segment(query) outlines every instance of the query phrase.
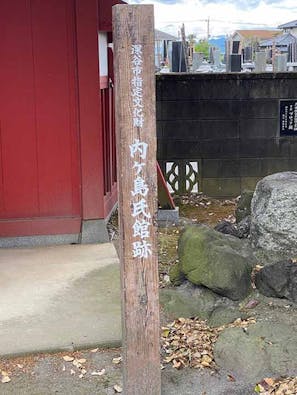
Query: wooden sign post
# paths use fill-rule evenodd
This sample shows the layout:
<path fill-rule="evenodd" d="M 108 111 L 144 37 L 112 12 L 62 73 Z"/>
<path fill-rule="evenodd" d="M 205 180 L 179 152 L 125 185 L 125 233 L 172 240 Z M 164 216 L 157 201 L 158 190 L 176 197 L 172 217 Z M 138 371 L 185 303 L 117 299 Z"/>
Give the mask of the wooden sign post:
<path fill-rule="evenodd" d="M 156 163 L 155 79 L 154 46 L 154 24 L 153 5 L 115 5 L 113 9 L 113 27 L 116 113 L 117 159 L 119 201 L 120 245 L 122 299 L 122 311 L 124 370 L 124 395 L 159 395 L 161 391 L 159 319 L 158 284 L 158 266 L 156 240 L 157 186 Z"/>

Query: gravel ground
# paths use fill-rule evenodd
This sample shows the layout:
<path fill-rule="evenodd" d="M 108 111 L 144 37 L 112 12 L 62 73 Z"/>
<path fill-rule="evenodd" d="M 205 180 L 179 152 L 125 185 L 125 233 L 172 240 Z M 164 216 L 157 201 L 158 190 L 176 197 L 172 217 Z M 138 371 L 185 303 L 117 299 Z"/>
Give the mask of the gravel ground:
<path fill-rule="evenodd" d="M 118 391 L 122 386 L 121 362 L 117 364 L 113 363 L 113 359 L 120 356 L 120 349 L 113 349 L 109 350 L 85 351 L 73 353 L 64 353 L 30 356 L 14 359 L 0 360 L 0 368 L 8 374 L 11 382 L 0 384 L 0 395 L 51 395 L 55 394 L 90 395 L 111 395 L 117 393 L 114 386 L 119 386 Z M 207 371 L 200 371 L 192 369 L 177 370 L 167 366 L 162 372 L 162 395 L 248 395 L 253 394 L 254 384 L 248 384 L 237 381 L 231 381 L 227 374 L 223 372 L 211 374 Z M 68 362 L 64 361 L 63 356 L 71 356 L 78 360 L 87 360 L 81 364 L 86 373 L 80 379 L 83 370 L 73 365 L 73 361 Z M 102 369 L 106 372 L 100 376 L 91 373 L 102 373 Z"/>
<path fill-rule="evenodd" d="M 118 358 L 121 350 L 115 349 L 107 350 L 87 351 L 72 353 L 63 353 L 32 356 L 14 359 L 0 360 L 0 368 L 7 373 L 11 381 L 4 384 L 0 384 L 0 395 L 33 395 L 70 394 L 104 394 L 108 395 L 116 393 L 114 386 L 122 387 L 122 380 L 121 363 L 116 364 L 112 362 L 113 358 Z M 73 361 L 66 362 L 62 357 L 74 357 L 74 361 L 81 361 L 81 367 L 73 365 Z M 94 375 L 94 373 L 102 375 Z"/>

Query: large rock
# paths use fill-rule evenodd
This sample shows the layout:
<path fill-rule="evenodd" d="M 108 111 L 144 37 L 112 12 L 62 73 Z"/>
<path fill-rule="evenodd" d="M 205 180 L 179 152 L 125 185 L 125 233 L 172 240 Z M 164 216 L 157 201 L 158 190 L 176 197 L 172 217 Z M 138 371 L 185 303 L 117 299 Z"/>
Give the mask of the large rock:
<path fill-rule="evenodd" d="M 297 264 L 291 260 L 287 260 L 274 263 L 266 266 L 259 271 L 256 275 L 255 281 L 256 285 L 260 292 L 266 296 L 271 297 L 286 298 L 294 302 L 297 302 Z"/>
<path fill-rule="evenodd" d="M 180 286 L 173 288 L 166 288 L 160 289 L 160 304 L 164 312 L 172 319 L 179 317 L 189 318 L 192 317 L 198 317 L 201 319 L 208 319 L 215 308 L 219 299 L 218 296 L 207 288 L 195 286 L 187 282 L 186 282 Z"/>
<path fill-rule="evenodd" d="M 254 191 L 248 190 L 243 190 L 240 197 L 238 201 L 237 207 L 235 211 L 236 222 L 238 223 L 242 221 L 243 219 L 251 214 L 251 202 L 253 197 Z"/>
<path fill-rule="evenodd" d="M 234 306 L 223 305 L 216 307 L 216 308 L 212 313 L 209 319 L 208 320 L 208 325 L 212 327 L 219 327 L 227 324 L 232 323 L 238 318 L 245 319 L 248 317 L 248 314 L 239 310 L 238 306 Z"/>
<path fill-rule="evenodd" d="M 216 231 L 224 234 L 228 234 L 233 236 L 238 237 L 238 230 L 236 224 L 231 223 L 231 222 L 226 220 L 222 220 L 214 227 L 214 231 L 215 229 Z"/>
<path fill-rule="evenodd" d="M 240 221 L 237 225 L 238 234 L 237 237 L 242 238 L 248 238 L 250 233 L 251 217 L 252 216 L 248 215 Z"/>
<path fill-rule="evenodd" d="M 201 319 L 208 320 L 210 326 L 220 326 L 232 322 L 238 318 L 246 318 L 247 314 L 239 310 L 237 302 L 232 301 L 225 297 L 220 296 L 205 287 L 194 285 L 187 281 L 180 286 L 172 288 L 164 288 L 160 289 L 160 303 L 162 310 L 167 316 L 169 318 L 173 319 L 179 317 L 189 318 L 194 317 L 198 317 Z"/>
<path fill-rule="evenodd" d="M 187 279 L 194 284 L 198 285 L 202 285 L 221 295 L 225 296 L 233 300 L 239 300 L 245 297 L 249 293 L 251 284 L 250 275 L 252 266 L 255 262 L 251 248 L 246 240 L 241 240 L 229 235 L 222 234 L 206 226 L 194 225 L 186 228 L 180 238 L 178 251 L 181 269 Z"/>
<path fill-rule="evenodd" d="M 169 271 L 169 275 L 170 281 L 172 285 L 177 286 L 181 285 L 185 280 L 186 279 L 181 269 L 181 265 L 178 263 L 170 267 Z"/>
<path fill-rule="evenodd" d="M 277 254 L 282 257 L 294 257 L 297 253 L 297 232 L 296 228 L 297 218 L 297 172 L 284 172 L 271 175 L 264 178 L 258 182 L 252 201 L 251 212 L 251 226 L 250 235 L 253 245 L 270 253 Z"/>
<path fill-rule="evenodd" d="M 251 220 L 251 216 L 249 215 L 244 218 L 238 223 L 231 223 L 230 221 L 224 220 L 220 221 L 213 229 L 217 231 L 224 234 L 228 234 L 239 238 L 249 238 Z"/>
<path fill-rule="evenodd" d="M 285 323 L 276 323 L 272 326 L 268 321 L 249 326 L 245 332 L 242 328 L 229 328 L 221 333 L 214 348 L 214 357 L 217 364 L 221 367 L 227 369 L 233 376 L 256 382 L 270 376 L 282 376 L 297 375 L 297 334 L 296 329 Z"/>

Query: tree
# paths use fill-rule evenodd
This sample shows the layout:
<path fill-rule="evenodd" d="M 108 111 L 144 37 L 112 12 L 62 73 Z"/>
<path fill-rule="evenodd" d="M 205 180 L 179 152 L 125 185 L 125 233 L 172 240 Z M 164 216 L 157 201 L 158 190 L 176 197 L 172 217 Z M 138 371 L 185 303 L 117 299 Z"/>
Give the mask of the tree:
<path fill-rule="evenodd" d="M 187 40 L 191 42 L 193 41 L 194 42 L 196 38 L 196 34 L 192 33 L 187 36 Z"/>
<path fill-rule="evenodd" d="M 195 46 L 195 50 L 196 52 L 200 52 L 204 54 L 204 57 L 208 59 L 209 57 L 209 52 L 210 46 L 207 40 L 203 39 L 201 39 Z"/>

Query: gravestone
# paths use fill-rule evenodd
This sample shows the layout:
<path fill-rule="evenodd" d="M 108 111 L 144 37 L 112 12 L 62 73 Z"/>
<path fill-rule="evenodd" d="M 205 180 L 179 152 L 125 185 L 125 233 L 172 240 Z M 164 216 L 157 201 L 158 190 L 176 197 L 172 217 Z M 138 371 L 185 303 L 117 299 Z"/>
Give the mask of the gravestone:
<path fill-rule="evenodd" d="M 259 73 L 267 71 L 266 70 L 266 53 L 264 52 L 256 52 L 255 55 L 255 72 Z"/>
<path fill-rule="evenodd" d="M 240 72 L 241 70 L 241 55 L 233 54 L 231 54 L 230 57 L 231 72 Z"/>
<path fill-rule="evenodd" d="M 274 61 L 273 68 L 274 72 L 286 72 L 287 70 L 287 54 L 279 54 L 275 56 Z"/>
<path fill-rule="evenodd" d="M 252 60 L 252 47 L 245 47 L 244 50 L 244 62 L 251 62 Z"/>
<path fill-rule="evenodd" d="M 185 52 L 182 41 L 178 41 L 176 42 L 172 42 L 172 72 L 186 72 Z"/>
<path fill-rule="evenodd" d="M 220 50 L 216 48 L 214 49 L 213 50 L 213 63 L 215 67 L 219 67 L 221 62 L 221 57 Z"/>
<path fill-rule="evenodd" d="M 203 60 L 203 53 L 198 53 L 200 52 L 195 53 L 194 51 L 193 56 L 192 70 L 195 72 L 202 64 Z"/>
<path fill-rule="evenodd" d="M 214 64 L 214 60 L 213 53 L 215 49 L 214 47 L 210 47 L 209 54 L 209 60 L 210 64 Z"/>
<path fill-rule="evenodd" d="M 232 44 L 232 54 L 238 54 L 239 50 L 240 41 L 233 41 Z"/>
<path fill-rule="evenodd" d="M 227 73 L 231 71 L 230 59 L 231 47 L 231 43 L 230 38 L 225 40 L 225 51 L 224 62 L 226 65 L 226 71 Z"/>

